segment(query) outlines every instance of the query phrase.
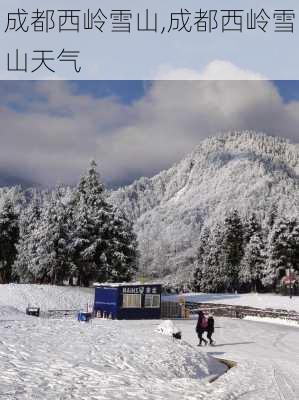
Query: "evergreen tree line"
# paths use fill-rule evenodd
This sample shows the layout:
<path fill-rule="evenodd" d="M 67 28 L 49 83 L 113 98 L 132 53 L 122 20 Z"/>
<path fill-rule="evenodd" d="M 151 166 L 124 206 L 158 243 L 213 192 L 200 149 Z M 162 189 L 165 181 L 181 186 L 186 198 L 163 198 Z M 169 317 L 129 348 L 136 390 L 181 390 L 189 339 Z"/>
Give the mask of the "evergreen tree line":
<path fill-rule="evenodd" d="M 245 292 L 254 291 L 274 291 L 290 267 L 297 273 L 299 269 L 299 220 L 294 218 L 279 217 L 274 206 L 268 217 L 261 222 L 254 213 L 243 220 L 235 209 L 226 216 L 223 223 L 216 223 L 213 228 L 207 227 L 202 230 L 199 246 L 195 263 L 194 286 L 196 290 L 206 292 L 228 292 L 241 291 Z"/>
<path fill-rule="evenodd" d="M 108 203 L 105 189 L 100 179 L 94 162 L 92 162 L 88 173 L 82 177 L 74 191 L 60 186 L 49 193 L 45 199 L 38 195 L 34 195 L 25 207 L 18 211 L 12 201 L 7 197 L 0 208 L 0 283 L 18 282 L 25 283 L 31 283 L 62 284 L 66 282 L 80 286 L 87 286 L 93 281 L 105 282 L 130 281 L 137 268 L 137 240 L 131 223 L 120 210 Z"/>

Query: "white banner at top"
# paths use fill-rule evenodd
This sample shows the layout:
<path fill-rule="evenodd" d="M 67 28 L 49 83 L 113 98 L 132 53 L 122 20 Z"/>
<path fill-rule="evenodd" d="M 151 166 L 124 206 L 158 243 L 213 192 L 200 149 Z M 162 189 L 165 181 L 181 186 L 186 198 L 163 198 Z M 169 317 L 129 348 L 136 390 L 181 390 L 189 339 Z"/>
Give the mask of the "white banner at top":
<path fill-rule="evenodd" d="M 251 79 L 299 79 L 299 58 L 298 53 L 299 35 L 299 2 L 295 0 L 245 0 L 241 1 L 225 0 L 172 0 L 166 1 L 154 0 L 50 0 L 41 2 L 36 0 L 3 0 L 1 9 L 0 26 L 1 47 L 0 52 L 0 79 L 11 79 L 120 80 L 191 79 L 242 79 L 242 75 L 237 71 L 250 71 Z M 235 74 L 227 65 L 238 66 Z"/>

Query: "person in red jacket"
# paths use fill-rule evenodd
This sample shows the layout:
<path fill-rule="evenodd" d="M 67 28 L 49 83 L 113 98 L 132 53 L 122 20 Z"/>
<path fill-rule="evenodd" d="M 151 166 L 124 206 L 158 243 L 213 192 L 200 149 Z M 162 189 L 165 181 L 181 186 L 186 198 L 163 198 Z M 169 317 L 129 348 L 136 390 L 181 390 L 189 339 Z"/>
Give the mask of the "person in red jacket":
<path fill-rule="evenodd" d="M 201 346 L 203 341 L 207 346 L 207 340 L 202 337 L 203 333 L 207 330 L 207 324 L 208 326 L 207 320 L 202 311 L 199 311 L 198 314 L 198 319 L 196 327 L 197 337 L 198 335 L 199 342 L 198 346 Z"/>

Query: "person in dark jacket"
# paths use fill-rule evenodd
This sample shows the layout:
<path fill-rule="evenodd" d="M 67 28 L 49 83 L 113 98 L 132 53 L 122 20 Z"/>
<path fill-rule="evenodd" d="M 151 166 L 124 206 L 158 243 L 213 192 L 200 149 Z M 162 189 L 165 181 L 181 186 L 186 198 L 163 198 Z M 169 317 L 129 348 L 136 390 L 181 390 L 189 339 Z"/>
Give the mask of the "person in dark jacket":
<path fill-rule="evenodd" d="M 196 327 L 196 331 L 198 336 L 199 342 L 198 346 L 201 346 L 203 341 L 204 342 L 206 346 L 207 343 L 207 339 L 206 341 L 202 336 L 204 332 L 207 329 L 203 326 L 204 324 L 205 317 L 202 311 L 199 311 L 198 314 L 198 319 Z"/>
<path fill-rule="evenodd" d="M 212 336 L 214 332 L 214 319 L 212 314 L 211 313 L 208 317 L 207 328 L 207 338 L 209 339 L 210 345 L 214 344 L 214 341 L 212 340 Z"/>

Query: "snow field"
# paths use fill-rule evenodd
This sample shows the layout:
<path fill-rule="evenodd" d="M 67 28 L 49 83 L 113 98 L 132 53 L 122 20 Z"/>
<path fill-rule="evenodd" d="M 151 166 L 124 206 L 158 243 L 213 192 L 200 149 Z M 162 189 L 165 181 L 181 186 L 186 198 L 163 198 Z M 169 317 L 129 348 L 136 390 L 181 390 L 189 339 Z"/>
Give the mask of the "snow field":
<path fill-rule="evenodd" d="M 32 285 L 0 285 L 0 398 L 7 400 L 82 400 L 113 400 L 117 399 L 158 400 L 178 399 L 189 400 L 298 400 L 299 396 L 299 336 L 297 327 L 270 324 L 252 321 L 226 318 L 215 318 L 215 346 L 197 347 L 198 340 L 195 331 L 196 319 L 169 321 L 148 320 L 136 321 L 118 321 L 94 319 L 90 324 L 80 323 L 74 320 L 52 320 L 25 316 L 24 311 L 29 299 L 36 305 L 40 305 L 42 309 L 68 307 L 83 303 L 92 296 L 90 291 L 78 288 L 45 287 Z M 254 306 L 250 300 L 256 295 L 218 295 L 220 303 L 231 302 L 234 297 L 245 305 Z M 278 307 L 273 298 L 277 298 L 282 308 L 287 308 L 287 298 L 268 295 L 258 295 L 264 299 L 264 307 Z M 225 373 L 226 367 L 217 361 L 214 357 L 236 361 L 238 366 Z M 182 340 L 176 340 L 166 334 L 156 332 L 162 326 L 164 333 L 169 333 L 178 328 L 182 333 Z M 209 295 L 209 301 L 215 302 L 215 295 Z M 216 376 L 220 376 L 212 383 L 208 383 Z M 205 295 L 199 294 L 201 302 Z"/>
<path fill-rule="evenodd" d="M 225 372 L 227 367 L 208 355 L 199 352 L 197 347 L 157 332 L 161 321 L 118 321 L 94 319 L 90 324 L 80 323 L 73 319 L 60 320 L 29 317 L 24 314 L 27 305 L 38 306 L 45 312 L 49 309 L 67 309 L 84 308 L 87 303 L 92 304 L 94 290 L 78 288 L 49 286 L 43 285 L 0 285 L 0 374 L 1 378 L 0 397 L 6 400 L 59 399 L 144 399 L 187 399 L 200 392 L 199 400 L 212 390 L 209 381 Z M 164 327 L 175 329 L 171 321 L 165 321 Z"/>
<path fill-rule="evenodd" d="M 0 285 L 0 319 L 1 317 L 1 307 L 3 312 L 3 307 L 11 306 L 15 308 L 16 312 L 20 312 L 24 313 L 28 305 L 41 307 L 40 308 L 42 312 L 46 312 L 50 309 L 58 309 L 62 310 L 71 309 L 86 309 L 87 305 L 93 304 L 94 296 L 94 289 L 44 285 L 22 284 L 7 284 L 5 285 Z"/>
<path fill-rule="evenodd" d="M 211 391 L 210 379 L 225 372 L 225 366 L 184 341 L 174 340 L 168 336 L 153 331 L 160 321 L 109 321 L 95 320 L 90 324 L 79 323 L 75 321 L 46 320 L 30 318 L 30 321 L 0 322 L 0 372 L 1 376 L 0 397 L 7 399 L 27 400 L 44 398 L 48 400 L 65 399 L 186 399 L 199 394 L 196 398 L 201 399 Z"/>
<path fill-rule="evenodd" d="M 216 345 L 198 348 L 195 330 L 196 320 L 175 321 L 175 325 L 182 331 L 183 340 L 174 340 L 169 336 L 155 332 L 161 321 L 126 321 L 94 320 L 89 325 L 71 320 L 52 320 L 29 318 L 24 321 L 0 321 L 0 371 L 1 377 L 0 396 L 8 400 L 57 399 L 69 400 L 90 399 L 133 399 L 163 400 L 167 399 L 210 400 L 299 400 L 299 374 L 298 369 L 299 357 L 296 349 L 299 343 L 298 332 L 296 328 L 223 318 L 217 318 L 215 333 Z M 225 367 L 210 356 L 237 361 L 237 366 L 224 375 Z M 211 384 L 207 382 L 217 374 L 223 374 Z"/>
<path fill-rule="evenodd" d="M 272 294 L 257 294 L 253 293 L 245 294 L 217 294 L 195 293 L 186 293 L 182 295 L 185 297 L 186 301 L 203 303 L 215 303 L 231 305 L 249 306 L 263 309 L 270 308 L 276 309 L 280 309 L 299 312 L 299 296 L 293 296 L 291 300 L 288 296 L 284 296 Z M 164 299 L 169 301 L 178 299 L 178 295 L 173 295 L 169 296 L 165 296 Z"/>
<path fill-rule="evenodd" d="M 299 328 L 299 322 L 297 321 L 290 320 L 279 318 L 263 317 L 249 316 L 245 316 L 244 319 L 258 322 L 263 322 L 277 324 L 290 326 L 297 327 Z"/>

